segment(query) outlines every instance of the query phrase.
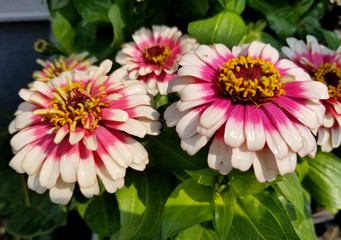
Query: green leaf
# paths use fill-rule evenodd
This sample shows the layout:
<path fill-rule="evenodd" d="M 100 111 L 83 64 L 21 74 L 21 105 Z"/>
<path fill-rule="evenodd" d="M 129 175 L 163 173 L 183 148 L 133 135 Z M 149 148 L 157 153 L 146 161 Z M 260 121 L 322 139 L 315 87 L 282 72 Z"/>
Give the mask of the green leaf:
<path fill-rule="evenodd" d="M 213 17 L 206 19 L 196 21 L 192 22 L 188 25 L 188 31 L 191 36 L 197 39 L 200 43 L 205 44 L 222 43 L 229 47 L 236 45 L 240 42 L 245 32 L 246 28 L 245 24 L 242 18 L 237 14 L 230 12 L 225 11 L 218 14 Z"/>
<path fill-rule="evenodd" d="M 191 177 L 194 180 L 198 183 L 205 186 L 209 186 L 213 187 L 217 182 L 217 177 L 220 176 L 219 172 L 215 171 L 216 170 L 209 169 L 205 168 L 207 169 L 193 170 L 187 170 L 186 173 L 188 173 Z"/>
<path fill-rule="evenodd" d="M 197 224 L 179 233 L 176 238 L 173 239 L 176 240 L 187 240 L 191 239 L 200 240 L 214 240 L 218 239 L 218 236 L 217 236 L 215 231 L 211 229 L 207 228 L 206 229 L 203 225 L 205 224 Z"/>
<path fill-rule="evenodd" d="M 311 195 L 312 198 L 322 205 L 333 208 L 341 209 L 341 160 L 333 154 L 331 153 L 318 152 L 313 160 L 309 157 L 303 158 L 308 162 L 309 166 L 309 171 L 303 181 L 303 185 L 308 191 Z"/>
<path fill-rule="evenodd" d="M 75 33 L 71 25 L 67 19 L 63 17 L 63 15 L 58 12 L 57 12 L 54 17 L 52 24 L 52 28 L 53 34 L 57 41 L 60 43 L 61 47 L 69 53 L 73 53 L 73 46 L 75 35 Z"/>
<path fill-rule="evenodd" d="M 337 36 L 335 32 L 330 31 L 323 29 L 321 29 L 321 33 L 322 33 L 324 38 L 327 43 L 327 46 L 332 49 L 335 50 L 340 46 L 340 40 Z"/>
<path fill-rule="evenodd" d="M 209 4 L 207 0 L 185 0 L 187 1 L 183 1 L 184 7 L 188 14 L 188 10 L 192 16 L 193 15 L 204 16 L 207 12 L 209 9 Z"/>
<path fill-rule="evenodd" d="M 73 0 L 73 3 L 77 10 L 80 16 L 87 22 L 109 22 L 108 15 L 108 9 L 109 11 L 111 5 L 111 1 L 109 0 L 85 0 L 87 1 L 81 0 Z"/>
<path fill-rule="evenodd" d="M 287 212 L 280 201 L 275 195 L 262 192 L 262 194 L 243 196 L 236 201 L 234 209 L 234 216 L 231 230 L 228 239 L 249 239 L 247 240 L 260 239 L 268 240 L 275 239 L 286 239 L 290 240 L 299 239 L 293 227 Z"/>
<path fill-rule="evenodd" d="M 221 5 L 225 10 L 233 12 L 237 14 L 239 14 L 243 12 L 245 8 L 246 0 L 218 0 Z"/>
<path fill-rule="evenodd" d="M 238 171 L 236 170 L 237 171 L 232 171 L 229 175 L 230 180 L 229 183 L 235 190 L 238 196 L 242 196 L 254 194 L 258 193 L 265 189 L 270 184 L 266 183 L 261 183 L 257 180 L 253 171 L 243 172 Z"/>
<path fill-rule="evenodd" d="M 139 172 L 129 172 L 125 178 L 126 183 L 124 187 L 116 192 L 116 195 L 120 211 L 121 220 L 120 239 L 159 239 L 161 232 L 161 218 L 164 204 L 171 191 L 170 176 L 159 170 L 148 169 L 141 173 Z"/>
<path fill-rule="evenodd" d="M 112 25 L 114 34 L 114 37 L 112 41 L 112 46 L 115 47 L 119 47 L 124 41 L 124 36 L 123 29 L 125 26 L 125 24 L 121 16 L 121 11 L 117 4 L 113 4 L 110 8 L 108 14 L 109 19 Z"/>
<path fill-rule="evenodd" d="M 59 206 L 50 202 L 49 196 L 48 194 L 40 195 L 32 193 L 31 206 L 23 207 L 17 209 L 10 217 L 7 222 L 6 226 L 6 230 L 11 234 L 18 237 L 29 238 L 37 236 L 45 235 L 51 232 L 58 227 L 66 224 L 67 218 L 67 214 L 61 210 Z"/>
<path fill-rule="evenodd" d="M 159 135 L 149 139 L 145 147 L 148 150 L 150 163 L 149 164 L 150 166 L 154 166 L 171 171 L 197 170 L 200 169 L 207 168 L 207 152 L 201 150 L 193 156 L 188 155 L 180 146 L 180 139 L 175 131 L 175 129 L 173 128 L 164 127 Z M 165 126 L 165 123 L 162 124 Z"/>
<path fill-rule="evenodd" d="M 309 194 L 305 191 L 304 190 L 303 196 L 304 194 L 303 200 L 304 198 L 304 207 L 303 212 L 304 216 L 303 221 L 297 219 L 299 219 L 297 216 L 297 211 L 293 204 L 288 201 L 284 198 L 283 197 L 279 197 L 279 198 L 283 205 L 286 209 L 292 222 L 294 227 L 297 234 L 301 240 L 309 240 L 314 239 L 316 238 L 314 222 L 313 221 L 311 211 L 311 206 Z"/>
<path fill-rule="evenodd" d="M 236 194 L 233 188 L 228 189 L 221 192 L 215 191 L 213 195 L 214 215 L 213 221 L 214 225 L 214 227 L 218 236 L 218 239 L 227 239 L 228 236 L 232 225 L 234 210 L 233 212 L 236 199 Z"/>
<path fill-rule="evenodd" d="M 304 207 L 305 209 L 304 200 L 304 190 L 298 177 L 296 173 L 286 174 L 282 179 L 282 181 L 280 181 L 273 185 L 274 188 L 285 197 L 285 199 L 292 203 L 295 208 L 296 212 L 297 220 L 298 224 L 304 220 Z"/>
<path fill-rule="evenodd" d="M 188 179 L 177 186 L 175 190 L 171 194 L 166 202 L 162 220 L 162 239 L 166 239 L 176 233 L 184 230 L 199 223 L 212 219 L 213 217 L 211 212 L 210 203 L 212 200 L 212 188 L 201 185 L 197 183 L 192 179 Z"/>
<path fill-rule="evenodd" d="M 120 218 L 119 211 L 116 199 L 113 194 L 109 194 L 105 192 L 101 195 L 92 199 L 85 210 L 83 218 L 92 231 L 97 234 L 101 236 L 109 236 L 119 230 L 120 226 Z"/>

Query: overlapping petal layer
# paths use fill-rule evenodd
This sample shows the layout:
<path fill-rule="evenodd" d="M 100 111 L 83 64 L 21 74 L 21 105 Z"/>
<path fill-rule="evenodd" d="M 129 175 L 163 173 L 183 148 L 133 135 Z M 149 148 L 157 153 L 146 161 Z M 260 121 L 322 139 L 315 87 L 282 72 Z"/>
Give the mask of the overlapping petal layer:
<path fill-rule="evenodd" d="M 143 137 L 147 134 L 158 135 L 162 124 L 158 120 L 160 115 L 151 105 L 151 98 L 148 94 L 145 86 L 137 80 L 125 81 L 126 71 L 122 69 L 117 70 L 108 76 L 106 75 L 110 70 L 112 62 L 106 59 L 100 66 L 88 71 L 75 71 L 65 72 L 59 76 L 47 82 L 35 81 L 31 89 L 22 89 L 19 94 L 25 101 L 20 105 L 10 126 L 9 131 L 16 134 L 11 138 L 11 145 L 15 154 L 9 165 L 20 173 L 28 173 L 28 187 L 39 193 L 49 190 L 51 200 L 56 203 L 65 204 L 70 201 L 76 182 L 85 197 L 91 197 L 100 193 L 99 181 L 101 181 L 107 191 L 112 193 L 123 186 L 126 169 L 130 167 L 140 171 L 144 170 L 148 161 L 148 153 L 140 143 L 130 135 Z"/>
<path fill-rule="evenodd" d="M 306 44 L 303 40 L 299 40 L 295 38 L 288 38 L 287 40 L 288 46 L 282 47 L 283 53 L 294 62 L 308 73 L 309 73 L 312 79 L 324 83 L 328 88 L 329 98 L 321 101 L 321 103 L 325 106 L 326 110 L 323 119 L 323 124 L 318 130 L 318 137 L 317 142 L 322 151 L 329 152 L 333 149 L 339 147 L 341 143 L 341 108 L 340 110 L 341 102 L 341 46 L 335 51 L 330 49 L 323 45 L 319 44 L 315 37 L 308 35 L 306 39 Z M 310 90 L 311 94 L 315 92 L 316 88 Z"/>
<path fill-rule="evenodd" d="M 211 46 L 201 45 L 192 53 L 185 54 L 179 63 L 181 67 L 178 72 L 178 77 L 172 81 L 169 87 L 169 92 L 179 92 L 180 100 L 169 106 L 166 110 L 164 116 L 169 127 L 176 126 L 176 130 L 181 139 L 181 147 L 191 155 L 196 153 L 212 139 L 208 155 L 208 164 L 210 168 L 218 170 L 222 174 L 227 174 L 234 168 L 246 172 L 252 165 L 257 179 L 262 182 L 272 180 L 279 174 L 283 175 L 295 170 L 297 153 L 302 156 L 309 155 L 313 156 L 316 151 L 316 142 L 313 134 L 322 123 L 325 108 L 317 101 L 328 98 L 328 92 L 325 85 L 311 80 L 310 76 L 290 61 L 284 59 L 280 59 L 278 51 L 269 45 L 258 42 L 253 42 L 249 44 L 235 47 L 231 50 L 221 44 L 215 44 Z"/>
<path fill-rule="evenodd" d="M 176 76 L 176 72 L 178 69 L 178 63 L 182 55 L 192 50 L 196 46 L 196 41 L 181 33 L 176 27 L 158 26 L 154 25 L 152 29 L 142 28 L 135 32 L 132 37 L 134 42 L 125 43 L 122 49 L 117 53 L 116 60 L 125 69 L 129 71 L 129 78 L 134 79 L 138 79 L 146 84 L 150 93 L 155 95 L 159 93 L 163 95 L 167 93 L 168 83 Z"/>

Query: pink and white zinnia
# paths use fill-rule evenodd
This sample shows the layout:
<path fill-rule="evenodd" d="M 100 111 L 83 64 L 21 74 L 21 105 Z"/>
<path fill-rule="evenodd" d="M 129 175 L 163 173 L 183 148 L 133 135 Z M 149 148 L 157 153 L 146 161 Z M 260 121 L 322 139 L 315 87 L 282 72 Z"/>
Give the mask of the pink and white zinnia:
<path fill-rule="evenodd" d="M 319 44 L 315 37 L 308 35 L 307 38 L 307 43 L 301 40 L 297 40 L 296 38 L 288 38 L 287 41 L 289 47 L 281 47 L 284 54 L 299 66 L 303 68 L 308 73 L 309 73 L 312 79 L 323 83 L 328 87 L 329 99 L 321 101 L 326 109 L 323 121 L 323 125 L 319 128 L 318 133 L 317 144 L 321 146 L 321 150 L 325 152 L 329 152 L 333 149 L 339 147 L 341 143 L 341 46 L 335 51 L 330 49 L 323 45 Z"/>
<path fill-rule="evenodd" d="M 316 141 L 311 131 L 316 132 L 321 123 L 324 112 L 324 108 L 317 100 L 329 98 L 326 86 L 321 83 L 311 80 L 308 74 L 287 59 L 280 60 L 278 51 L 269 45 L 255 41 L 250 44 L 232 47 L 232 51 L 222 44 L 215 44 L 211 46 L 201 45 L 194 52 L 184 55 L 179 63 L 182 67 L 178 71 L 178 76 L 170 85 L 170 91 L 180 93 L 180 100 L 170 105 L 166 110 L 164 116 L 169 127 L 176 126 L 176 130 L 181 139 L 181 147 L 192 156 L 213 138 L 208 155 L 208 164 L 210 168 L 218 170 L 222 174 L 227 174 L 234 168 L 246 172 L 252 165 L 256 176 L 260 182 L 273 180 L 278 174 L 282 175 L 295 171 L 298 152 L 301 156 L 316 154 Z"/>
<path fill-rule="evenodd" d="M 137 31 L 132 35 L 133 41 L 124 44 L 122 49 L 117 53 L 116 60 L 125 69 L 129 71 L 129 79 L 138 79 L 146 84 L 149 92 L 155 96 L 158 92 L 163 95 L 167 94 L 168 83 L 176 76 L 176 72 L 178 69 L 178 62 L 182 55 L 192 50 L 197 45 L 196 40 L 187 36 L 182 34 L 175 26 L 171 28 L 163 25 L 161 26 L 153 26 L 151 30 L 143 27 Z"/>
<path fill-rule="evenodd" d="M 10 141 L 15 154 L 9 165 L 20 173 L 28 173 L 28 187 L 36 192 L 42 193 L 49 189 L 50 198 L 54 203 L 67 204 L 72 196 L 74 187 L 77 182 L 81 191 L 87 198 L 100 193 L 99 178 L 107 191 L 112 193 L 123 186 L 126 169 L 130 167 L 137 170 L 142 171 L 148 162 L 148 154 L 142 145 L 130 135 L 142 138 L 147 134 L 155 135 L 159 133 L 161 126 L 158 112 L 150 106 L 151 98 L 147 93 L 145 86 L 136 80 L 124 81 L 127 74 L 123 69 L 117 70 L 110 75 L 106 75 L 111 69 L 112 61 L 106 60 L 96 69 L 88 71 L 72 71 L 66 72 L 48 82 L 34 81 L 31 89 L 21 89 L 19 94 L 25 101 L 21 103 L 9 128 L 10 133 L 16 133 Z"/>

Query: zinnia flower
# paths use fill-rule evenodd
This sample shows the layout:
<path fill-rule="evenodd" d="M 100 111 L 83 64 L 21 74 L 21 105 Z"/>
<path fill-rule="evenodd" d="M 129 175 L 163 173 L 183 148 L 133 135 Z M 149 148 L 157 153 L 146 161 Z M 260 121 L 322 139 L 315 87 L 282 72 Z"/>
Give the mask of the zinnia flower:
<path fill-rule="evenodd" d="M 116 61 L 129 71 L 129 79 L 138 79 L 142 81 L 147 85 L 149 92 L 155 96 L 158 92 L 163 95 L 167 94 L 168 83 L 176 76 L 176 72 L 178 69 L 178 62 L 182 55 L 190 51 L 197 45 L 195 40 L 183 34 L 175 27 L 170 28 L 166 26 L 153 26 L 152 30 L 144 28 L 144 27 L 134 33 L 132 37 L 134 42 L 125 43 L 122 49 L 118 53 L 116 57 Z"/>
<path fill-rule="evenodd" d="M 273 180 L 278 174 L 284 175 L 295 170 L 297 157 L 297 153 L 303 156 L 309 154 L 313 156 L 316 152 L 316 141 L 311 131 L 315 131 L 320 126 L 325 107 L 318 103 L 318 99 L 328 98 L 328 91 L 324 84 L 311 80 L 308 74 L 287 59 L 280 60 L 278 51 L 269 45 L 255 41 L 250 44 L 232 47 L 232 51 L 222 44 L 215 44 L 211 46 L 201 45 L 192 53 L 185 54 L 179 63 L 182 67 L 178 70 L 178 77 L 174 79 L 170 85 L 170 91 L 179 92 L 180 100 L 170 105 L 166 110 L 164 116 L 169 127 L 176 126 L 176 130 L 181 139 L 181 147 L 192 156 L 212 139 L 208 154 L 208 167 L 218 170 L 222 174 L 227 174 L 234 168 L 246 172 L 252 165 L 256 176 L 260 182 Z"/>
<path fill-rule="evenodd" d="M 67 57 L 60 55 L 56 57 L 53 61 L 47 60 L 37 59 L 37 63 L 41 65 L 42 69 L 34 72 L 33 75 L 34 80 L 46 82 L 58 76 L 62 73 L 67 71 L 76 70 L 87 70 L 92 67 L 96 67 L 92 64 L 98 60 L 94 57 L 89 57 L 89 54 L 86 52 L 79 54 L 73 54 Z"/>
<path fill-rule="evenodd" d="M 76 181 L 82 193 L 87 197 L 91 197 L 100 193 L 98 180 L 101 180 L 106 190 L 112 193 L 123 186 L 126 168 L 130 167 L 134 169 L 142 171 L 148 162 L 148 154 L 142 145 L 130 135 L 142 138 L 147 134 L 155 135 L 159 133 L 162 124 L 158 121 L 159 113 L 150 106 L 151 99 L 144 85 L 136 80 L 125 81 L 126 71 L 122 69 L 117 70 L 110 75 L 106 75 L 111 68 L 112 62 L 106 59 L 95 71 L 76 71 L 66 72 L 48 82 L 34 81 L 32 89 L 21 89 L 19 95 L 26 101 L 19 105 L 15 118 L 9 126 L 10 133 L 18 132 L 12 138 L 10 143 L 16 155 L 10 162 L 10 166 L 20 173 L 28 173 L 28 187 L 41 194 L 48 189 L 52 202 L 66 204 L 71 198 Z"/>
<path fill-rule="evenodd" d="M 335 51 L 332 50 L 323 45 L 319 44 L 316 38 L 308 35 L 306 45 L 303 40 L 298 40 L 295 38 L 288 38 L 287 41 L 289 47 L 281 47 L 284 54 L 307 72 L 309 73 L 312 79 L 323 83 L 328 87 L 329 99 L 321 101 L 326 109 L 323 121 L 323 125 L 319 128 L 318 133 L 317 144 L 321 146 L 321 151 L 329 152 L 334 148 L 340 147 L 341 141 L 341 46 Z"/>

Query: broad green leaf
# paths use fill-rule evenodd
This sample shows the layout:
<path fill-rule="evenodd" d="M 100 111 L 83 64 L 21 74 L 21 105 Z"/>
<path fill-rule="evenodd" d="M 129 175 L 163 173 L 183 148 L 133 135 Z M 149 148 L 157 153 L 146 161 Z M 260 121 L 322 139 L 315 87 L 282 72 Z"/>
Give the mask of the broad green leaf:
<path fill-rule="evenodd" d="M 85 211 L 83 218 L 92 231 L 97 234 L 101 236 L 109 236 L 119 230 L 120 226 L 120 218 L 119 211 L 116 199 L 113 194 L 109 194 L 105 192 L 101 195 L 93 198 L 88 205 Z"/>
<path fill-rule="evenodd" d="M 224 11 L 210 18 L 196 21 L 190 23 L 188 27 L 188 31 L 190 35 L 198 40 L 198 41 L 203 44 L 222 43 L 229 47 L 236 45 L 240 42 L 246 30 L 246 26 L 242 18 L 237 14 L 230 12 Z"/>
<path fill-rule="evenodd" d="M 108 16 L 113 28 L 114 37 L 112 41 L 112 46 L 115 47 L 119 47 L 124 41 L 124 36 L 123 29 L 125 26 L 125 24 L 121 16 L 121 11 L 117 4 L 113 4 L 110 8 L 108 14 Z"/>
<path fill-rule="evenodd" d="M 304 220 L 304 207 L 305 209 L 304 200 L 304 190 L 298 177 L 296 173 L 286 174 L 282 179 L 282 181 L 280 181 L 273 185 L 274 188 L 282 195 L 294 206 L 296 211 L 297 220 L 298 224 Z"/>
<path fill-rule="evenodd" d="M 221 192 L 216 191 L 215 190 L 213 194 L 214 216 L 213 221 L 215 229 L 219 239 L 223 240 L 226 239 L 229 234 L 232 224 L 234 211 L 233 211 L 235 204 L 236 198 L 236 194 L 234 189 L 233 188 L 229 188 Z"/>
<path fill-rule="evenodd" d="M 334 50 L 336 50 L 340 45 L 340 40 L 334 32 L 328 30 L 322 29 L 321 30 L 321 31 L 326 42 L 328 47 Z"/>
<path fill-rule="evenodd" d="M 85 0 L 87 1 L 81 0 L 73 0 L 73 3 L 77 10 L 79 15 L 87 22 L 109 22 L 108 15 L 108 9 L 109 11 L 111 5 L 111 1 L 109 0 Z"/>
<path fill-rule="evenodd" d="M 74 30 L 68 20 L 65 18 L 58 11 L 53 18 L 52 27 L 53 34 L 57 41 L 60 43 L 61 47 L 69 53 L 73 53 L 73 45 L 75 37 L 75 33 Z"/>
<path fill-rule="evenodd" d="M 18 237 L 27 238 L 48 234 L 58 227 L 66 224 L 67 220 L 67 214 L 57 205 L 52 203 L 49 198 L 49 194 L 40 195 L 33 193 L 31 195 L 31 205 L 26 207 L 23 206 L 17 209 L 9 218 L 6 225 L 6 230 L 11 234 Z"/>
<path fill-rule="evenodd" d="M 269 25 L 277 34 L 280 38 L 284 39 L 293 35 L 295 32 L 297 28 L 296 24 L 290 19 L 284 18 L 280 16 L 275 13 L 270 13 L 266 15 L 269 23 Z"/>
<path fill-rule="evenodd" d="M 162 239 L 166 239 L 174 234 L 184 230 L 197 224 L 205 221 L 210 220 L 213 218 L 210 206 L 210 202 L 212 201 L 212 188 L 201 185 L 197 183 L 192 179 L 189 179 L 179 184 L 169 197 L 166 203 L 162 219 Z"/>
<path fill-rule="evenodd" d="M 303 216 L 304 215 L 303 221 L 298 219 L 297 215 L 297 211 L 293 204 L 288 201 L 284 198 L 283 197 L 279 197 L 279 198 L 283 205 L 286 209 L 293 224 L 295 230 L 300 239 L 301 240 L 309 240 L 314 239 L 316 238 L 314 222 L 313 221 L 311 211 L 311 205 L 309 197 L 309 195 L 305 190 L 303 194 L 304 202 Z"/>
<path fill-rule="evenodd" d="M 260 239 L 267 240 L 276 239 L 299 240 L 299 238 L 295 231 L 289 218 L 288 213 L 276 196 L 277 195 L 267 194 L 264 192 L 261 194 L 244 196 L 238 199 L 235 204 L 233 221 L 230 233 L 228 239 L 249 239 L 247 240 Z"/>
<path fill-rule="evenodd" d="M 203 225 L 205 224 L 197 224 L 179 233 L 174 239 L 175 240 L 188 240 L 192 239 L 199 240 L 214 240 L 218 239 L 218 236 L 217 236 L 215 231 L 211 229 L 207 228 L 206 229 Z"/>
<path fill-rule="evenodd" d="M 255 194 L 260 192 L 270 185 L 267 183 L 260 183 L 256 178 L 253 171 L 243 172 L 238 171 L 236 170 L 237 171 L 232 171 L 229 175 L 230 180 L 229 183 L 236 191 L 237 195 L 240 196 Z"/>
<path fill-rule="evenodd" d="M 116 192 L 116 195 L 120 211 L 121 220 L 120 239 L 159 239 L 161 232 L 161 218 L 164 204 L 171 191 L 170 187 L 171 185 L 169 175 L 159 170 L 148 169 L 141 173 L 139 172 L 129 172 L 125 178 L 126 183 L 124 187 Z"/>
<path fill-rule="evenodd" d="M 239 14 L 243 12 L 245 8 L 246 0 L 218 0 L 221 5 L 225 10 L 233 12 L 237 14 Z"/>
<path fill-rule="evenodd" d="M 194 180 L 198 183 L 205 186 L 209 186 L 213 187 L 217 182 L 217 177 L 220 176 L 219 172 L 215 171 L 216 170 L 209 169 L 205 168 L 207 169 L 193 170 L 187 170 L 186 173 L 188 173 L 191 177 Z"/>
<path fill-rule="evenodd" d="M 303 158 L 308 162 L 309 166 L 309 171 L 303 181 L 303 185 L 308 191 L 311 195 L 312 199 L 316 200 L 320 204 L 328 207 L 341 209 L 341 160 L 333 154 L 331 153 L 318 152 L 313 160 L 309 157 Z"/>
<path fill-rule="evenodd" d="M 48 0 L 49 5 L 51 10 L 54 11 L 52 10 L 57 10 L 64 7 L 69 4 L 69 2 L 72 0 Z"/>

